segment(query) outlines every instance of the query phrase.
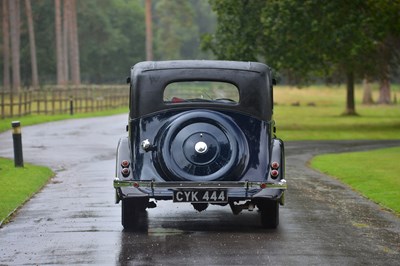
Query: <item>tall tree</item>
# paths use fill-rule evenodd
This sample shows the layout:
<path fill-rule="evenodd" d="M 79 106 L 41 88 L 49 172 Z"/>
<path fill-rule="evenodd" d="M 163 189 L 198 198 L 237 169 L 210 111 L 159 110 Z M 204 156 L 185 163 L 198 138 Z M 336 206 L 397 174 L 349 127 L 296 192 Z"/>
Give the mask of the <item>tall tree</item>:
<path fill-rule="evenodd" d="M 32 15 L 32 11 L 31 4 L 30 0 L 25 0 L 25 4 L 27 19 L 28 28 L 29 36 L 30 49 L 31 59 L 32 79 L 32 84 L 35 89 L 37 89 L 39 85 L 38 71 L 36 55 L 36 45 L 35 40 L 34 27 Z"/>
<path fill-rule="evenodd" d="M 377 70 L 376 66 L 383 66 L 376 63 L 376 57 L 370 55 L 378 54 L 376 45 L 384 39 L 387 25 L 383 23 L 378 23 L 378 17 L 385 15 L 380 5 L 388 6 L 383 10 L 391 10 L 395 7 L 393 14 L 397 14 L 391 22 L 398 28 L 398 18 L 399 10 L 390 0 L 372 1 L 356 0 L 352 1 L 342 0 L 333 1 L 311 0 L 282 0 L 260 1 L 234 0 L 232 1 L 210 0 L 218 15 L 218 27 L 216 36 L 208 41 L 210 48 L 215 50 L 219 58 L 252 59 L 262 58 L 278 70 L 285 72 L 287 76 L 294 76 L 296 83 L 316 75 L 329 76 L 335 73 L 340 75 L 347 86 L 345 114 L 352 115 L 356 114 L 354 94 L 354 83 L 357 78 L 362 78 L 368 71 Z M 243 16 L 248 16 L 250 28 L 246 26 L 240 31 L 250 30 L 257 31 L 261 28 L 261 34 L 245 35 L 242 43 L 238 42 L 240 34 L 232 34 L 235 28 L 246 24 L 238 22 L 244 20 Z M 251 12 L 252 16 L 234 11 L 246 5 L 254 6 L 259 5 L 260 12 Z M 256 25 L 260 20 L 262 27 Z M 377 3 L 378 9 L 373 3 Z"/>
<path fill-rule="evenodd" d="M 146 60 L 151 61 L 153 60 L 153 40 L 152 21 L 152 7 L 151 0 L 146 0 L 145 4 L 146 16 L 145 14 L 146 22 Z"/>
<path fill-rule="evenodd" d="M 390 73 L 389 66 L 390 65 L 386 64 L 382 66 L 382 71 L 380 72 L 379 81 L 380 85 L 379 90 L 379 98 L 377 102 L 380 104 L 391 104 L 391 98 L 390 79 Z"/>
<path fill-rule="evenodd" d="M 76 4 L 76 0 L 69 0 L 70 2 L 69 9 L 69 14 L 70 18 L 69 23 L 69 43 L 70 50 L 71 76 L 72 84 L 77 85 L 81 84 L 80 76 L 79 49 L 77 19 Z"/>
<path fill-rule="evenodd" d="M 265 41 L 267 45 L 264 50 L 265 57 L 271 62 L 277 61 L 283 69 L 288 69 L 303 78 L 312 75 L 326 76 L 336 72 L 345 80 L 346 88 L 346 106 L 344 115 L 356 115 L 354 91 L 354 83 L 356 79 L 362 72 L 362 60 L 366 54 L 372 52 L 372 42 L 362 29 L 369 20 L 365 13 L 365 1 L 361 0 L 348 1 L 342 0 L 327 2 L 323 4 L 317 0 L 300 1 L 284 0 L 282 1 L 273 1 L 269 7 L 273 7 L 275 13 L 269 8 L 264 8 L 263 19 Z"/>
<path fill-rule="evenodd" d="M 376 44 L 377 52 L 374 53 L 378 68 L 377 71 L 380 82 L 380 93 L 378 103 L 385 104 L 391 104 L 390 81 L 390 75 L 391 69 L 395 68 L 399 65 L 400 61 L 400 1 L 385 0 L 375 1 L 368 1 L 371 12 L 370 11 L 371 23 L 373 26 L 371 35 Z"/>
<path fill-rule="evenodd" d="M 61 33 L 58 35 L 57 32 L 61 27 L 56 14 L 56 37 L 58 36 L 58 40 L 56 40 L 57 52 L 57 58 L 58 84 L 63 84 L 70 80 L 73 85 L 78 85 L 81 83 L 80 72 L 79 44 L 78 37 L 77 12 L 76 9 L 76 0 L 64 0 L 63 3 L 63 19 L 62 34 Z M 60 3 L 56 2 L 55 7 L 55 12 L 58 12 L 57 9 L 59 10 L 59 4 Z M 59 44 L 61 37 L 60 35 L 62 35 L 62 45 Z M 63 75 L 60 73 L 64 71 Z"/>
<path fill-rule="evenodd" d="M 365 55 L 362 60 L 366 76 L 372 77 L 379 82 L 379 98 L 377 103 L 384 104 L 391 104 L 391 97 L 390 80 L 393 69 L 396 69 L 400 62 L 400 22 L 399 18 L 400 10 L 400 1 L 384 0 L 372 1 L 365 1 L 363 14 L 364 12 L 368 18 L 368 23 L 365 23 L 361 28 L 373 42 L 373 51 Z"/>
<path fill-rule="evenodd" d="M 371 89 L 369 77 L 366 75 L 363 80 L 363 98 L 362 103 L 366 105 L 369 105 L 374 103 L 372 95 L 372 89 Z"/>
<path fill-rule="evenodd" d="M 2 3 L 2 9 L 3 17 L 2 21 L 3 39 L 3 90 L 7 91 L 8 90 L 10 89 L 10 46 L 9 25 L 9 18 L 8 13 L 9 15 L 8 4 L 8 0 L 3 0 Z"/>
<path fill-rule="evenodd" d="M 20 34 L 19 26 L 20 28 L 19 21 L 19 0 L 9 0 L 8 3 L 9 10 L 10 28 L 11 45 L 12 67 L 12 85 L 15 92 L 19 92 L 21 82 L 20 67 L 20 43 L 19 39 L 20 37 L 19 32 Z"/>
<path fill-rule="evenodd" d="M 62 61 L 64 64 L 64 68 L 63 66 L 64 72 L 64 76 L 66 84 L 68 82 L 70 73 L 69 68 L 69 61 L 70 63 L 69 54 L 69 34 L 70 26 L 69 28 L 70 20 L 70 1 L 63 1 L 63 32 L 62 30 L 63 36 L 63 46 L 62 44 L 63 52 L 63 56 L 64 60 Z"/>
<path fill-rule="evenodd" d="M 65 85 L 66 81 L 65 80 L 65 72 L 64 68 L 65 66 L 63 48 L 63 44 L 62 40 L 63 36 L 62 31 L 62 25 L 61 4 L 61 0 L 55 0 L 55 24 L 56 46 L 56 51 L 57 73 L 57 84 L 60 85 Z"/>

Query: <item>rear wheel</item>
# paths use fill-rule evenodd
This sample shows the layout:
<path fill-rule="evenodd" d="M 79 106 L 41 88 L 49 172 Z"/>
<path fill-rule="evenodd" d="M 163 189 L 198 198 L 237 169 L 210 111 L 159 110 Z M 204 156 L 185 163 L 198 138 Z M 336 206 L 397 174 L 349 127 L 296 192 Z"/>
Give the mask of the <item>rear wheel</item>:
<path fill-rule="evenodd" d="M 122 200 L 122 210 L 121 214 L 122 224 L 125 229 L 133 230 L 138 231 L 143 231 L 147 230 L 148 224 L 146 208 L 148 202 L 148 198 L 127 198 Z"/>
<path fill-rule="evenodd" d="M 261 200 L 257 205 L 260 210 L 261 218 L 261 223 L 264 228 L 273 229 L 277 228 L 279 224 L 279 202 L 275 200 L 264 199 L 266 200 Z"/>

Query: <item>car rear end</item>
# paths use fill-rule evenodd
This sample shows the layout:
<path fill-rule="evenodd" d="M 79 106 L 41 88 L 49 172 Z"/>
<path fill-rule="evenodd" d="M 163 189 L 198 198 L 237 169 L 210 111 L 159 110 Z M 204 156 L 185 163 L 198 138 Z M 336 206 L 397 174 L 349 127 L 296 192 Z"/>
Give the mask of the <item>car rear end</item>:
<path fill-rule="evenodd" d="M 117 151 L 117 167 L 114 183 L 117 194 L 117 202 L 123 200 L 124 228 L 134 224 L 139 211 L 156 205 L 152 200 L 171 200 L 175 203 L 192 203 L 195 209 L 199 211 L 206 209 L 209 204 L 229 205 L 235 215 L 244 209 L 252 209 L 257 206 L 261 212 L 264 227 L 276 227 L 279 222 L 279 204 L 284 204 L 284 192 L 286 188 L 285 173 L 284 150 L 283 142 L 275 137 L 275 123 L 272 118 L 272 83 L 269 68 L 263 64 L 236 62 L 179 61 L 156 64 L 148 62 L 141 64 L 132 69 L 131 84 L 131 106 L 129 126 L 129 136 L 120 140 Z"/>

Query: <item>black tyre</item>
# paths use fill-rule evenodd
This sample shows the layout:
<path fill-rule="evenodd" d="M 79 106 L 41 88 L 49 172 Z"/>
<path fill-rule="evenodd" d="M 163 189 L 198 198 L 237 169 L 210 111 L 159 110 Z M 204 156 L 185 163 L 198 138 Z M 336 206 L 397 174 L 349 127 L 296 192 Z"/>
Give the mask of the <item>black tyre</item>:
<path fill-rule="evenodd" d="M 122 199 L 122 207 L 121 218 L 124 229 L 132 230 L 137 231 L 146 231 L 148 227 L 148 222 L 146 208 L 148 202 L 148 198 L 131 198 L 127 199 Z"/>
<path fill-rule="evenodd" d="M 277 228 L 279 224 L 279 202 L 275 200 L 269 200 L 265 199 L 267 200 L 262 200 L 257 204 L 259 209 L 260 209 L 261 219 L 261 223 L 264 228 L 273 229 Z"/>

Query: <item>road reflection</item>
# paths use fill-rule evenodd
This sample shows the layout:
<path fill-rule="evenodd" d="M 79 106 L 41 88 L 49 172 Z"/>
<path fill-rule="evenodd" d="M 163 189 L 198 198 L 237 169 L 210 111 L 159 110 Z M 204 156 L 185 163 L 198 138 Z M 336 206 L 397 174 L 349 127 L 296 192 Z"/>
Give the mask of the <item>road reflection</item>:
<path fill-rule="evenodd" d="M 268 244 L 264 240 L 279 238 L 279 230 L 267 230 L 262 228 L 257 211 L 243 213 L 239 215 L 233 215 L 229 208 L 216 207 L 201 213 L 197 212 L 190 207 L 181 209 L 173 209 L 166 204 L 162 211 L 152 210 L 147 211 L 148 222 L 147 226 L 139 231 L 122 230 L 121 235 L 121 247 L 118 259 L 120 265 L 129 265 L 190 264 L 200 264 L 204 265 L 217 264 L 221 265 L 246 264 L 250 261 L 243 261 L 244 257 L 249 255 L 249 249 L 260 250 L 260 241 L 264 241 L 263 245 Z M 257 258 L 253 263 L 259 263 Z"/>

